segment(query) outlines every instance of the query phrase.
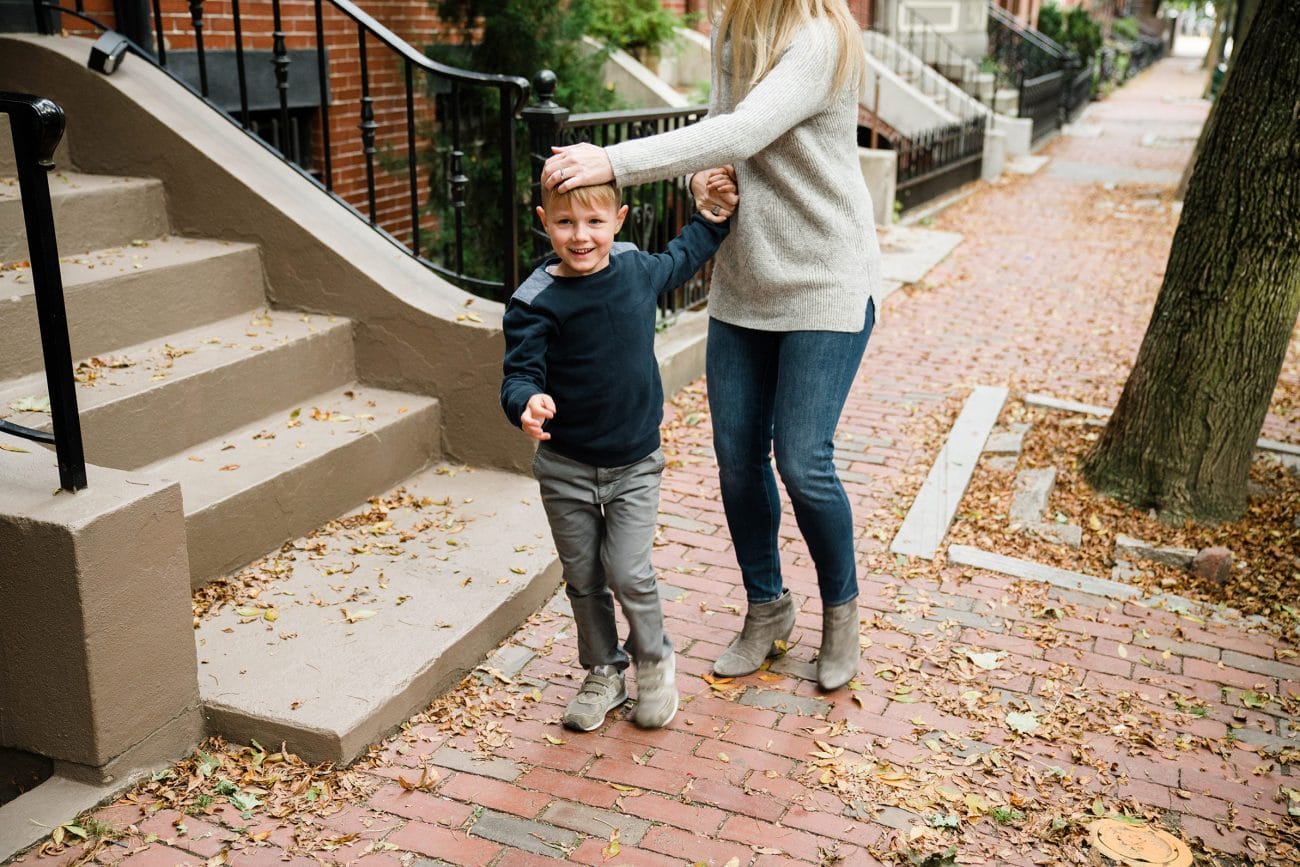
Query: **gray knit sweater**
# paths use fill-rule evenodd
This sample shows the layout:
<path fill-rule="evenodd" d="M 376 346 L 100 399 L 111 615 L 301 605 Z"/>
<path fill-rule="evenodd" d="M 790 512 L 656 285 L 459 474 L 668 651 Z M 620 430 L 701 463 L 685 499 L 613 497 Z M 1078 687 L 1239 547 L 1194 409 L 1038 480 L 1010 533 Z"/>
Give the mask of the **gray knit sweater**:
<path fill-rule="evenodd" d="M 732 163 L 736 166 L 741 202 L 732 223 L 731 233 L 716 255 L 708 314 L 726 323 L 759 330 L 820 330 L 855 332 L 863 328 L 868 297 L 878 296 L 882 271 L 871 200 L 860 169 L 856 145 L 858 97 L 852 89 L 830 92 L 839 51 L 833 30 L 828 22 L 817 22 L 800 30 L 775 67 L 737 104 L 728 72 L 714 73 L 709 116 L 695 125 L 605 148 L 619 186 L 630 186 Z M 728 45 L 723 54 L 724 70 L 730 67 Z"/>

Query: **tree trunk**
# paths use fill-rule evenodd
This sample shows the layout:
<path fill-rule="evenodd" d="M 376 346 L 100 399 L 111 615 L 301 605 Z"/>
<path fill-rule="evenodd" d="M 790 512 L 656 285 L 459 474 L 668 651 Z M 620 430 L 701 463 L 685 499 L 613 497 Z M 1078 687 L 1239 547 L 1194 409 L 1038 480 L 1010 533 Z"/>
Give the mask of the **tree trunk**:
<path fill-rule="evenodd" d="M 1228 29 L 1231 21 L 1231 11 L 1233 7 L 1233 0 L 1224 0 L 1224 2 L 1215 5 L 1215 21 L 1210 43 L 1203 66 L 1212 73 L 1222 58 Z M 1211 83 L 1208 79 L 1204 90 L 1203 98 L 1209 98 Z"/>
<path fill-rule="evenodd" d="M 1232 519 L 1244 512 L 1249 468 L 1300 307 L 1300 62 L 1300 0 L 1263 0 L 1248 38 L 1238 45 L 1234 68 L 1209 119 L 1202 152 L 1191 182 L 1154 312 L 1134 366 L 1109 424 L 1083 463 L 1084 474 L 1094 488 L 1143 509 L 1155 508 L 1164 520 L 1215 523 Z"/>

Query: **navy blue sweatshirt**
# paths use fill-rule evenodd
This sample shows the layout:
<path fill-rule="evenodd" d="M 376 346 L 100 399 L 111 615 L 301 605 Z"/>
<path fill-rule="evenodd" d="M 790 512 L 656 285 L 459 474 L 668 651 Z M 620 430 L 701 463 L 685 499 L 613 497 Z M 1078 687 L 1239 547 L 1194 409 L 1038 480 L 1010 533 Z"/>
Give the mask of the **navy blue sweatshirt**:
<path fill-rule="evenodd" d="M 654 348 L 657 296 L 686 282 L 715 252 L 729 231 L 729 222 L 716 225 L 696 215 L 664 253 L 650 254 L 623 243 L 614 244 L 607 269 L 575 279 L 549 274 L 546 269 L 559 261 L 553 257 L 532 273 L 515 292 L 506 307 L 503 325 L 506 343 L 500 401 L 507 418 L 518 428 L 529 398 L 541 392 L 555 399 L 556 413 L 543 427 L 551 436 L 546 445 L 564 456 L 598 467 L 624 466 L 642 459 L 659 447 L 664 397 Z"/>

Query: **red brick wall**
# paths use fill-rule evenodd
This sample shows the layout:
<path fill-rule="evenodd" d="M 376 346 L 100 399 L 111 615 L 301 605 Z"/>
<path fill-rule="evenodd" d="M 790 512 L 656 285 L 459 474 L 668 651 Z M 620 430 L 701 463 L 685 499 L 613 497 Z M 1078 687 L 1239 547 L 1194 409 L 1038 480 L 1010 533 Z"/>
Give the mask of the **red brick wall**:
<path fill-rule="evenodd" d="M 324 42 L 329 62 L 330 102 L 328 112 L 332 159 L 331 172 L 334 191 L 368 217 L 365 162 L 361 134 L 361 57 L 356 24 L 326 1 L 323 5 Z M 395 174 L 385 170 L 377 157 L 375 166 L 377 223 L 404 241 L 411 233 L 409 179 L 404 165 L 408 147 L 403 61 L 372 37 L 366 43 L 369 85 L 377 125 L 375 147 L 389 156 L 385 163 L 400 161 L 402 168 Z M 447 30 L 423 0 L 368 0 L 364 7 L 368 14 L 419 49 Z M 309 0 L 281 0 L 281 19 L 288 49 L 317 49 L 314 3 Z M 244 49 L 270 51 L 273 47 L 273 6 L 269 0 L 245 0 L 239 4 Z M 232 49 L 236 45 L 230 0 L 209 0 L 204 5 L 204 50 Z M 163 0 L 164 44 L 169 51 L 190 50 L 196 46 L 187 2 Z M 434 120 L 432 102 L 425 98 L 421 75 L 415 74 L 415 110 L 417 130 L 429 127 Z M 86 12 L 111 25 L 114 19 L 111 0 L 86 0 Z M 325 164 L 321 127 L 322 111 L 314 128 L 313 165 L 322 174 Z M 289 76 L 305 76 L 316 86 L 318 70 L 291 64 Z M 428 172 L 420 169 L 416 187 L 421 200 L 428 197 Z M 92 35 L 74 19 L 65 16 L 64 24 L 70 32 Z M 423 230 L 434 225 L 427 217 L 422 220 Z M 425 143 L 417 139 L 417 151 Z"/>

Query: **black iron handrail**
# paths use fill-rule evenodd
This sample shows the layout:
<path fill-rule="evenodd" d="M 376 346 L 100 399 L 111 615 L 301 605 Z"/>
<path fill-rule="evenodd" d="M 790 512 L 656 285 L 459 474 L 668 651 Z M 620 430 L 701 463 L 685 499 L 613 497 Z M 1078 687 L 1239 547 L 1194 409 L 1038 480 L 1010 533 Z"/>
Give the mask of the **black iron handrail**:
<path fill-rule="evenodd" d="M 0 114 L 8 114 L 19 182 L 52 423 L 52 432 L 37 430 L 0 419 L 0 432 L 55 446 L 61 488 L 70 492 L 87 487 L 86 472 L 53 215 L 47 175 L 54 168 L 53 155 L 66 127 L 63 109 L 47 98 L 0 91 Z"/>
<path fill-rule="evenodd" d="M 997 76 L 999 87 L 1004 74 L 1008 76 L 1012 86 L 1018 89 L 1022 87 L 1025 80 L 1035 78 L 1064 69 L 1072 53 L 1044 35 L 1023 25 L 1003 9 L 994 3 L 990 3 L 988 21 L 989 51 L 998 64 Z"/>
<path fill-rule="evenodd" d="M 532 201 L 534 207 L 540 204 L 540 172 L 552 146 L 587 142 L 605 146 L 628 140 L 650 136 L 696 123 L 707 115 L 707 106 L 700 105 L 682 108 L 635 109 L 573 114 L 553 101 L 557 81 L 553 72 L 544 69 L 534 77 L 535 104 L 523 110 L 522 116 L 529 128 Z M 688 185 L 680 178 L 624 188 L 621 192 L 630 211 L 619 238 L 632 241 L 643 250 L 662 251 L 690 219 L 695 210 L 694 201 Z M 679 312 L 698 305 L 707 299 L 710 263 L 684 285 L 660 299 L 661 314 L 666 322 Z M 544 258 L 550 251 L 549 241 L 537 220 L 532 222 L 533 254 L 536 259 Z"/>
<path fill-rule="evenodd" d="M 992 2 L 988 6 L 990 17 L 1000 24 L 1015 31 L 1020 37 L 1040 51 L 1047 55 L 1063 61 L 1072 53 L 1066 48 L 1040 31 L 1022 24 L 1005 9 Z"/>
<path fill-rule="evenodd" d="M 349 0 L 328 0 L 329 6 L 355 24 L 362 92 L 356 106 L 365 174 L 364 201 L 351 201 L 336 189 L 335 156 L 331 141 L 331 99 L 323 0 L 315 0 L 315 68 L 324 167 L 312 170 L 291 158 L 296 145 L 290 113 L 291 53 L 281 14 L 281 0 L 272 0 L 272 32 L 246 31 L 238 0 L 229 5 L 234 45 L 239 108 L 223 106 L 214 96 L 205 33 L 210 35 L 201 0 L 189 0 L 198 82 L 171 68 L 164 39 L 164 18 L 160 0 L 151 0 L 155 47 L 124 38 L 130 52 L 163 70 L 395 244 L 450 281 L 481 294 L 504 296 L 520 281 L 516 257 L 500 256 L 501 274 L 470 274 L 465 265 L 467 188 L 472 184 L 465 170 L 473 152 L 494 137 L 501 164 L 496 203 L 500 228 L 499 250 L 516 250 L 521 242 L 517 212 L 521 202 L 515 183 L 517 114 L 527 101 L 529 86 L 524 78 L 459 69 L 430 59 Z M 377 122 L 368 40 L 373 40 L 389 53 L 383 61 L 400 70 L 402 103 L 405 109 L 405 160 L 376 146 Z M 256 37 L 270 37 L 278 108 L 271 117 L 271 140 L 259 134 L 250 111 L 250 88 L 244 43 Z M 107 32 L 108 26 L 85 13 L 82 0 L 69 9 L 54 0 L 34 0 L 40 33 L 56 33 L 52 13 L 69 14 Z M 381 211 L 377 190 L 377 171 L 388 172 L 388 190 L 405 196 L 406 207 Z M 437 158 L 429 174 L 427 198 L 420 185 L 421 150 L 430 146 L 416 132 L 432 135 Z M 416 94 L 437 104 L 434 118 L 417 117 Z M 452 240 L 442 246 L 431 235 L 435 226 Z M 495 101 L 470 92 L 474 87 L 495 92 Z M 417 90 L 416 75 L 424 76 L 423 89 Z"/>

